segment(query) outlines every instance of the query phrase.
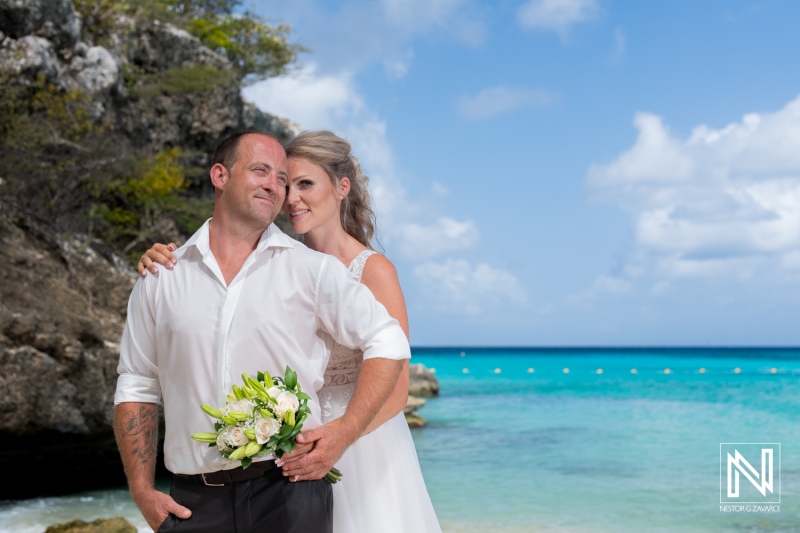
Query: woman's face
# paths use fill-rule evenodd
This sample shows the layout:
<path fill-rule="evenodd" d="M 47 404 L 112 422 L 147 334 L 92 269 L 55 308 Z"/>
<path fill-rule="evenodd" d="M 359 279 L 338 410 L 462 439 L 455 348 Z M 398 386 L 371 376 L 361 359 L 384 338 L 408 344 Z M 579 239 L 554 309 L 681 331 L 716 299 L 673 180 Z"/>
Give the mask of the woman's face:
<path fill-rule="evenodd" d="M 287 193 L 283 209 L 294 230 L 297 234 L 304 234 L 321 227 L 330 227 L 334 225 L 341 225 L 339 215 L 341 200 L 339 195 L 346 194 L 343 185 L 348 186 L 349 182 L 342 184 L 347 178 L 341 180 L 336 188 L 327 173 L 318 165 L 302 158 L 293 157 L 288 160 L 289 181 Z"/>

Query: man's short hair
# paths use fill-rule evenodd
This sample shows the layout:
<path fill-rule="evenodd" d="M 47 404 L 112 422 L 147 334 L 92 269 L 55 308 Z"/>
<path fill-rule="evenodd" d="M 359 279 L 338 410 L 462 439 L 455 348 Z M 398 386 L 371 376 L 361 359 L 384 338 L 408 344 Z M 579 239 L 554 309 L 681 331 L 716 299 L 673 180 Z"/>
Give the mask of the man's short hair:
<path fill-rule="evenodd" d="M 266 136 L 271 138 L 280 144 L 280 141 L 272 134 L 263 130 L 253 129 L 248 129 L 231 135 L 220 142 L 217 146 L 212 156 L 211 162 L 211 166 L 218 164 L 223 165 L 230 172 L 237 158 L 237 152 L 240 141 L 245 135 L 256 134 Z"/>

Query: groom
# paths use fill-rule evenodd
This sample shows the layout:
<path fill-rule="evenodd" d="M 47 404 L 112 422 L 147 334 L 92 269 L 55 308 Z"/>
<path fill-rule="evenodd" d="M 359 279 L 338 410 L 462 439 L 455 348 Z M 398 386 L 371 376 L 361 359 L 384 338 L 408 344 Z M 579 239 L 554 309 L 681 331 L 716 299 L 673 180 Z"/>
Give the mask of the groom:
<path fill-rule="evenodd" d="M 364 360 L 355 394 L 344 417 L 316 429 L 309 461 L 330 466 L 362 434 L 392 390 L 409 348 L 404 332 L 364 286 L 353 281 L 339 261 L 313 251 L 283 234 L 272 224 L 286 195 L 287 159 L 281 144 L 269 134 L 252 130 L 228 137 L 214 152 L 210 174 L 216 197 L 213 216 L 176 254 L 184 266 L 140 279 L 132 291 L 121 346 L 115 413 L 115 431 L 132 497 L 150 526 L 157 531 L 204 532 L 330 532 L 332 524 L 332 490 L 325 480 L 290 482 L 269 456 L 243 470 L 211 448 L 192 440 L 189 435 L 209 430 L 213 422 L 200 408 L 200 404 L 224 405 L 226 394 L 245 372 L 253 376 L 259 371 L 282 372 L 286 365 L 293 367 L 304 390 L 312 394 L 311 411 L 303 429 L 320 426 L 320 408 L 314 392 L 322 386 L 331 337 L 343 345 L 364 349 Z M 157 402 L 164 400 L 165 429 L 164 456 L 166 467 L 174 474 L 169 496 L 154 488 L 158 422 Z"/>

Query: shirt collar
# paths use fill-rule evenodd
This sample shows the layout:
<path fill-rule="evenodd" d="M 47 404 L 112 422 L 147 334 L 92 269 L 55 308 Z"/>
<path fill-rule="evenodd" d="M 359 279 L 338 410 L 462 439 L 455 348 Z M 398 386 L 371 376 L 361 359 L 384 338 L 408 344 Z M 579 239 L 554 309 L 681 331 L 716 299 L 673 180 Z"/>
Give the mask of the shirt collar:
<path fill-rule="evenodd" d="M 273 248 L 293 248 L 296 242 L 284 233 L 272 222 L 262 234 L 255 250 L 257 256 L 266 249 Z M 185 248 L 194 247 L 204 256 L 210 252 L 210 243 L 209 228 L 211 217 L 201 227 L 184 245 Z"/>
<path fill-rule="evenodd" d="M 284 233 L 273 223 L 262 234 L 256 249 L 256 255 L 269 248 L 293 248 L 296 242 L 296 241 Z"/>

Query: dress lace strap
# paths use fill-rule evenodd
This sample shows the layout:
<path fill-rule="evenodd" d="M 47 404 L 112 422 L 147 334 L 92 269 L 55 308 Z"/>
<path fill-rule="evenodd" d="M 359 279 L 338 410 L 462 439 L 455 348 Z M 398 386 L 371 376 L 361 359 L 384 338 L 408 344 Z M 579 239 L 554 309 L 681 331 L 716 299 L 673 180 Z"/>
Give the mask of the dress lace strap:
<path fill-rule="evenodd" d="M 352 261 L 349 266 L 349 270 L 355 281 L 360 282 L 363 272 L 364 267 L 368 258 L 378 252 L 367 249 L 358 254 Z"/>

